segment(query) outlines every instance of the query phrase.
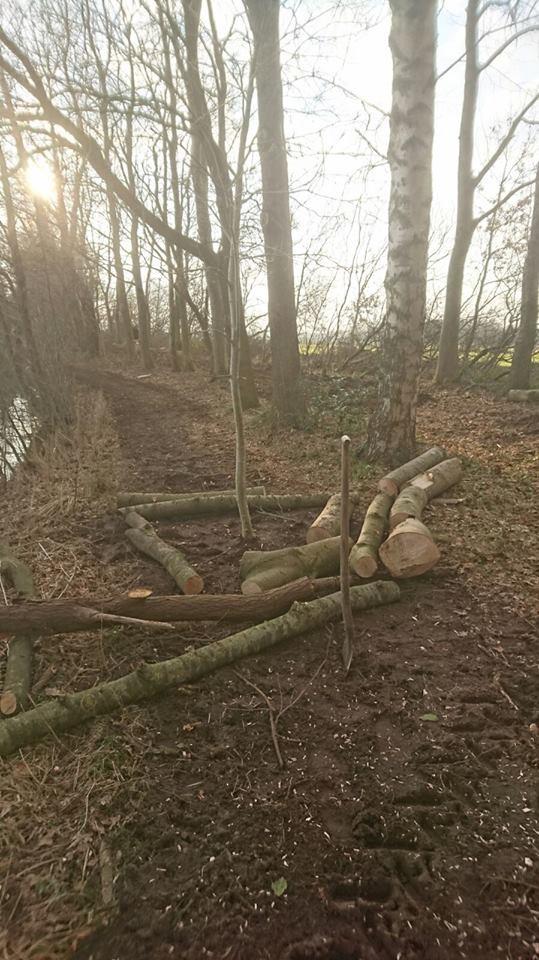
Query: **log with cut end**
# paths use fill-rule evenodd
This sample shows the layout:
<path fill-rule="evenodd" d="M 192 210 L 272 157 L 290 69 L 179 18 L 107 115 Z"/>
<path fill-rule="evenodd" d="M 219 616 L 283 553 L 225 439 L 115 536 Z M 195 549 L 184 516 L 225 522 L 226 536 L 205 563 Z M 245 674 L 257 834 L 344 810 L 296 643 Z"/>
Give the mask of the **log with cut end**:
<path fill-rule="evenodd" d="M 313 580 L 302 578 L 265 593 L 253 596 L 237 595 L 185 595 L 133 597 L 128 595 L 104 599 L 89 597 L 12 604 L 8 606 L 0 605 L 0 632 L 17 635 L 26 633 L 48 635 L 96 630 L 112 622 L 143 627 L 145 623 L 174 624 L 183 621 L 259 622 L 279 616 L 286 612 L 294 602 L 311 600 L 339 589 L 339 576 Z"/>
<path fill-rule="evenodd" d="M 535 403 L 539 403 L 539 389 L 515 389 L 508 391 L 507 397 L 509 401 L 516 402 Z"/>
<path fill-rule="evenodd" d="M 418 474 L 422 473 L 446 458 L 446 454 L 440 447 L 433 447 L 387 474 L 379 481 L 378 486 L 379 490 L 392 496 L 396 497 L 402 487 Z"/>
<path fill-rule="evenodd" d="M 120 678 L 97 685 L 89 689 L 47 701 L 0 724 L 0 756 L 4 757 L 25 746 L 51 735 L 56 736 L 98 716 L 109 714 L 131 704 L 138 703 L 161 694 L 181 684 L 190 683 L 242 658 L 260 653 L 284 641 L 316 629 L 339 618 L 341 614 L 340 593 L 335 594 L 304 604 L 294 604 L 290 611 L 279 618 L 262 623 L 231 636 L 203 646 L 197 650 L 163 662 L 143 664 L 140 668 Z M 356 612 L 399 600 L 400 593 L 398 585 L 391 582 L 376 582 L 371 584 L 353 587 L 351 591 L 352 610 Z"/>
<path fill-rule="evenodd" d="M 371 503 L 366 513 L 357 543 L 353 547 L 350 554 L 350 566 L 359 577 L 366 578 L 373 576 L 378 568 L 378 552 L 388 525 L 389 513 L 394 497 L 380 491 Z"/>
<path fill-rule="evenodd" d="M 24 633 L 12 638 L 9 643 L 3 688 L 0 698 L 0 713 L 6 716 L 10 716 L 27 705 L 32 681 L 33 657 L 33 637 Z M 19 596 L 28 601 L 35 596 L 35 591 L 32 573 L 28 565 L 15 556 L 7 543 L 0 543 L 0 572 L 8 577 Z"/>
<path fill-rule="evenodd" d="M 232 488 L 223 490 L 211 490 L 194 492 L 174 493 L 159 493 L 127 492 L 118 494 L 117 499 L 117 507 L 131 507 L 143 504 L 176 501 L 179 500 L 184 501 L 193 497 L 200 498 L 218 497 L 225 496 L 235 497 L 235 492 Z M 247 488 L 247 495 L 266 495 L 266 488 L 263 486 L 254 486 Z"/>
<path fill-rule="evenodd" d="M 390 513 L 390 530 L 394 528 L 409 517 L 420 519 L 422 513 L 428 502 L 442 493 L 459 481 L 462 475 L 462 464 L 458 458 L 450 458 L 432 467 L 429 471 L 414 477 L 409 485 L 405 486 L 395 501 Z"/>
<path fill-rule="evenodd" d="M 300 546 L 294 546 L 272 551 L 248 551 L 244 553 L 240 563 L 240 577 L 242 581 L 242 593 L 246 595 L 258 594 L 305 576 L 314 578 L 334 575 L 339 572 L 340 554 L 340 538 L 336 537 Z"/>
<path fill-rule="evenodd" d="M 204 589 L 204 583 L 202 578 L 189 564 L 183 553 L 176 548 L 171 546 L 161 539 L 148 521 L 141 517 L 135 509 L 127 509 L 123 516 L 130 528 L 126 532 L 126 536 L 132 545 L 141 552 L 155 560 L 167 571 L 185 595 L 198 594 Z"/>
<path fill-rule="evenodd" d="M 221 495 L 210 497 L 191 497 L 180 500 L 142 504 L 136 507 L 138 513 L 148 520 L 180 520 L 200 516 L 210 516 L 236 512 L 238 508 L 235 495 Z M 328 499 L 328 493 L 309 495 L 260 495 L 247 497 L 248 504 L 251 509 L 259 509 L 279 511 L 283 511 L 322 506 Z"/>
<path fill-rule="evenodd" d="M 334 494 L 328 500 L 324 508 L 307 530 L 306 539 L 307 544 L 321 540 L 329 539 L 339 535 L 341 531 L 341 494 Z M 353 507 L 358 501 L 357 495 L 351 495 L 349 499 L 350 505 Z"/>
<path fill-rule="evenodd" d="M 398 579 L 417 576 L 429 570 L 436 564 L 440 557 L 440 553 L 428 528 L 420 521 L 410 517 L 398 525 L 390 534 L 387 539 L 381 546 L 379 552 L 380 558 L 391 575 Z"/>

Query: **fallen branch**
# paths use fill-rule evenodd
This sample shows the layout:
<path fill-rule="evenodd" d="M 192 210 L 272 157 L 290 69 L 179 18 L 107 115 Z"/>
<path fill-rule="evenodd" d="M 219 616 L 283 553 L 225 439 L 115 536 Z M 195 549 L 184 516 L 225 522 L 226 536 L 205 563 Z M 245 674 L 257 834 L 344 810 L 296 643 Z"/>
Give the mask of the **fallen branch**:
<path fill-rule="evenodd" d="M 5 715 L 12 715 L 27 705 L 32 681 L 33 651 L 33 638 L 23 633 L 11 639 L 9 643 L 2 695 L 0 697 L 0 712 Z M 35 596 L 34 582 L 31 570 L 25 563 L 14 556 L 9 546 L 5 543 L 0 545 L 0 573 L 5 573 L 9 578 L 16 592 L 27 600 Z M 11 610 L 6 605 L 1 610 Z"/>
<path fill-rule="evenodd" d="M 395 501 L 390 513 L 390 528 L 394 529 L 398 524 L 411 517 L 419 520 L 424 509 L 429 502 L 459 481 L 462 475 L 462 464 L 458 458 L 451 458 L 436 465 L 430 470 L 414 478 L 409 485 L 405 486 Z"/>
<path fill-rule="evenodd" d="M 118 494 L 117 499 L 117 507 L 129 507 L 147 504 L 175 501 L 184 501 L 193 497 L 205 499 L 212 497 L 229 496 L 235 497 L 235 491 L 232 489 L 224 490 L 211 490 L 195 492 L 173 493 L 157 493 L 127 492 Z M 247 488 L 247 495 L 266 495 L 266 489 L 263 485 Z"/>
<path fill-rule="evenodd" d="M 424 472 L 446 458 L 446 454 L 440 447 L 433 447 L 422 454 L 400 466 L 383 477 L 378 484 L 378 489 L 382 492 L 387 494 L 395 498 L 404 485 L 410 480 L 417 475 Z"/>
<path fill-rule="evenodd" d="M 341 532 L 341 493 L 331 495 L 324 508 L 316 518 L 308 529 L 306 536 L 306 542 L 310 543 L 339 536 Z M 351 495 L 349 499 L 350 504 L 355 505 L 359 499 L 357 495 Z"/>
<path fill-rule="evenodd" d="M 250 597 L 241 595 L 151 596 L 144 598 L 119 597 L 100 600 L 92 597 L 69 600 L 35 601 L 27 603 L 17 603 L 7 607 L 0 605 L 0 632 L 18 635 L 25 633 L 48 635 L 96 630 L 110 623 L 130 623 L 145 627 L 155 622 L 167 624 L 189 621 L 219 621 L 236 623 L 247 622 L 253 623 L 277 617 L 286 612 L 295 601 L 307 601 L 339 589 L 339 577 L 329 577 L 315 580 L 303 578 L 270 591 Z"/>
<path fill-rule="evenodd" d="M 131 529 L 127 530 L 125 535 L 133 546 L 159 563 L 170 575 L 184 593 L 190 595 L 202 592 L 204 585 L 204 581 L 189 564 L 183 553 L 176 548 L 171 546 L 161 539 L 149 522 L 144 519 L 135 509 L 127 509 L 124 513 L 124 519 Z"/>
<path fill-rule="evenodd" d="M 240 562 L 240 575 L 242 593 L 248 595 L 258 594 L 305 576 L 309 577 L 328 576 L 339 573 L 340 537 L 318 541 L 302 546 L 294 546 L 272 551 L 248 551 L 244 553 Z"/>
<path fill-rule="evenodd" d="M 391 575 L 397 578 L 408 578 L 420 575 L 433 567 L 440 558 L 440 553 L 428 528 L 420 520 L 409 518 L 400 523 L 390 534 L 379 550 L 380 558 Z"/>
<path fill-rule="evenodd" d="M 508 391 L 507 397 L 509 401 L 514 402 L 539 403 L 539 389 L 514 389 Z"/>
<path fill-rule="evenodd" d="M 350 554 L 350 565 L 357 575 L 363 578 L 368 578 L 374 575 L 378 567 L 378 552 L 388 525 L 389 512 L 393 502 L 394 497 L 380 491 L 372 501 L 366 513 L 357 543 L 353 547 Z"/>
<path fill-rule="evenodd" d="M 148 520 L 180 520 L 200 516 L 209 516 L 223 514 L 237 511 L 237 503 L 235 495 L 221 495 L 212 497 L 199 497 L 195 496 L 179 500 L 166 501 L 149 504 L 142 504 L 137 507 L 137 512 Z M 252 509 L 279 510 L 284 511 L 321 506 L 326 502 L 328 497 L 327 493 L 313 495 L 247 496 L 248 506 Z M 129 508 L 121 508 L 122 512 Z"/>
<path fill-rule="evenodd" d="M 6 756 L 18 749 L 51 735 L 58 735 L 98 716 L 111 713 L 127 705 L 142 702 L 181 684 L 190 683 L 244 657 L 254 655 L 301 634 L 315 629 L 341 616 L 341 596 L 337 593 L 306 604 L 295 604 L 288 613 L 272 621 L 268 621 L 179 657 L 161 663 L 145 664 L 123 677 L 77 693 L 55 698 L 0 724 L 0 756 Z M 390 582 L 377 582 L 351 589 L 352 609 L 357 611 L 398 600 L 400 592 L 397 584 Z"/>

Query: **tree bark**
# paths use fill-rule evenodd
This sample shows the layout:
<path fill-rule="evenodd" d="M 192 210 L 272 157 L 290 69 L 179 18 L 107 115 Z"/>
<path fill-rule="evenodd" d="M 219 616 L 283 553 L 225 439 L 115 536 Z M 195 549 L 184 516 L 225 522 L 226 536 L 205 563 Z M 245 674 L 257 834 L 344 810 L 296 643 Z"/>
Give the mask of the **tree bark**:
<path fill-rule="evenodd" d="M 279 37 L 279 0 L 244 0 L 253 36 L 255 51 L 255 73 L 258 107 L 258 143 L 262 181 L 262 220 L 267 270 L 268 306 L 272 361 L 272 394 L 275 413 L 280 422 L 298 426 L 304 421 L 305 407 L 301 377 L 294 284 L 292 230 L 290 213 L 288 171 L 285 135 Z"/>
<path fill-rule="evenodd" d="M 242 593 L 249 595 L 259 594 L 305 576 L 310 577 L 324 577 L 339 573 L 340 538 L 336 537 L 298 547 L 294 546 L 272 551 L 246 551 L 240 562 L 240 577 L 242 581 Z"/>
<path fill-rule="evenodd" d="M 169 574 L 184 594 L 199 594 L 204 588 L 203 580 L 190 565 L 181 551 L 165 543 L 157 534 L 149 522 L 145 520 L 133 509 L 124 512 L 124 518 L 130 529 L 126 531 L 126 536 L 130 543 L 140 551 L 158 562 Z"/>
<path fill-rule="evenodd" d="M 195 495 L 184 500 L 165 501 L 152 504 L 140 504 L 136 509 L 139 514 L 149 520 L 179 520 L 197 516 L 211 516 L 237 511 L 237 500 L 235 495 L 229 496 L 199 497 Z M 315 494 L 313 495 L 288 495 L 248 496 L 247 500 L 250 507 L 254 509 L 276 510 L 283 511 L 320 506 L 327 498 L 327 494 Z M 123 507 L 120 512 L 124 512 Z"/>
<path fill-rule="evenodd" d="M 393 89 L 390 122 L 389 162 L 391 177 L 389 217 L 388 259 L 385 283 L 386 293 L 386 312 L 377 405 L 369 425 L 367 452 L 369 459 L 397 462 L 410 458 L 415 450 L 417 389 L 422 355 L 426 297 L 426 279 L 432 185 L 432 152 L 434 109 L 436 30 L 436 0 L 391 0 L 392 17 L 390 43 L 393 60 Z"/>
<path fill-rule="evenodd" d="M 57 698 L 0 724 L 0 756 L 6 756 L 18 749 L 50 735 L 58 735 L 98 716 L 106 715 L 131 704 L 142 702 L 181 684 L 191 683 L 245 657 L 255 655 L 282 642 L 318 628 L 340 617 L 340 595 L 338 593 L 304 604 L 295 604 L 289 612 L 276 619 L 268 621 L 226 638 L 206 645 L 196 651 L 160 663 L 144 664 L 138 669 L 123 677 L 80 692 Z M 400 595 L 398 585 L 390 582 L 377 582 L 372 584 L 351 588 L 352 609 L 358 611 L 398 600 Z"/>
<path fill-rule="evenodd" d="M 368 578 L 374 575 L 378 567 L 378 552 L 388 525 L 389 512 L 395 496 L 380 491 L 372 501 L 366 513 L 357 543 L 353 547 L 350 554 L 350 565 L 357 575 L 363 578 Z"/>
<path fill-rule="evenodd" d="M 425 471 L 444 460 L 446 455 L 443 449 L 439 447 L 433 447 L 409 461 L 403 464 L 383 477 L 378 484 L 378 489 L 390 495 L 394 498 L 402 487 L 417 475 Z"/>
<path fill-rule="evenodd" d="M 213 490 L 178 493 L 147 493 L 139 492 L 120 493 L 117 497 L 117 506 L 120 507 L 138 506 L 144 504 L 175 501 L 179 500 L 183 501 L 194 497 L 204 499 L 225 496 L 234 497 L 236 492 L 232 489 L 224 490 Z M 264 486 L 247 487 L 247 494 L 253 496 L 259 495 L 266 496 L 266 489 Z"/>
<path fill-rule="evenodd" d="M 390 529 L 394 529 L 397 525 L 410 517 L 419 520 L 425 507 L 429 502 L 459 481 L 462 475 L 462 464 L 458 458 L 452 458 L 435 465 L 431 470 L 414 478 L 409 485 L 405 486 L 395 501 L 390 513 Z"/>
<path fill-rule="evenodd" d="M 472 171 L 474 144 L 474 129 L 480 70 L 478 59 L 478 28 L 480 0 L 468 0 L 465 33 L 465 66 L 464 89 L 459 138 L 456 227 L 454 243 L 449 262 L 446 289 L 446 295 L 436 374 L 437 382 L 452 381 L 457 378 L 459 367 L 459 340 L 460 316 L 465 265 L 474 231 L 474 216 L 473 212 L 475 185 Z"/>
<path fill-rule="evenodd" d="M 536 174 L 532 214 L 526 255 L 523 272 L 521 302 L 520 322 L 513 354 L 510 377 L 510 384 L 513 392 L 517 390 L 528 390 L 537 335 L 539 268 L 539 164 Z"/>
<path fill-rule="evenodd" d="M 23 633 L 12 638 L 9 643 L 2 695 L 0 697 L 0 712 L 5 715 L 10 715 L 27 706 L 32 680 L 33 658 L 33 637 Z M 16 592 L 27 601 L 35 597 L 35 593 L 33 578 L 30 568 L 15 556 L 8 545 L 0 543 L 0 572 L 7 574 Z M 6 610 L 12 609 L 6 606 Z"/>
<path fill-rule="evenodd" d="M 123 596 L 105 599 L 84 597 L 67 600 L 35 601 L 4 606 L 0 605 L 0 632 L 17 635 L 25 633 L 47 635 L 96 630 L 111 622 L 129 621 L 142 626 L 145 621 L 152 623 L 173 623 L 190 621 L 257 622 L 274 618 L 286 612 L 293 602 L 311 600 L 339 589 L 339 577 L 313 579 L 304 577 L 270 591 L 251 596 L 239 595 L 184 595 L 137 597 Z"/>
<path fill-rule="evenodd" d="M 399 578 L 408 578 L 420 575 L 433 567 L 440 558 L 440 552 L 433 540 L 432 535 L 426 526 L 420 520 L 409 518 L 395 527 L 379 550 L 380 558 L 392 576 Z"/>

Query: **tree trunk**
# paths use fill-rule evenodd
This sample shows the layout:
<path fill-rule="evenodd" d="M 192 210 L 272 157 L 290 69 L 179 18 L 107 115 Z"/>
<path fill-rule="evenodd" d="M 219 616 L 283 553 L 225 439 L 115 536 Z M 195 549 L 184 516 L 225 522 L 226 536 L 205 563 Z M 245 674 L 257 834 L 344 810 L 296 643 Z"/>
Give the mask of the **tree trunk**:
<path fill-rule="evenodd" d="M 416 409 L 418 383 L 422 354 L 426 296 L 426 279 L 432 185 L 431 173 L 434 107 L 436 30 L 436 0 L 391 0 L 392 19 L 390 41 L 393 60 L 393 96 L 390 123 L 389 161 L 391 177 L 388 254 L 386 278 L 386 312 L 377 405 L 370 422 L 367 449 L 369 458 L 393 462 L 409 459 L 415 451 Z"/>
<path fill-rule="evenodd" d="M 235 495 L 230 496 L 200 497 L 195 495 L 184 500 L 167 501 L 150 504 L 140 504 L 136 509 L 140 515 L 149 520 L 178 520 L 199 516 L 213 516 L 237 511 L 237 499 Z M 327 498 L 327 493 L 309 495 L 286 495 L 248 496 L 247 500 L 250 507 L 256 509 L 283 511 L 314 507 L 323 504 Z"/>
<path fill-rule="evenodd" d="M 158 562 L 169 574 L 183 592 L 189 595 L 200 593 L 204 587 L 204 581 L 189 564 L 181 551 L 164 542 L 157 534 L 149 522 L 144 519 L 133 509 L 129 509 L 124 512 L 124 519 L 131 529 L 126 531 L 126 536 L 130 543 L 140 551 Z"/>
<path fill-rule="evenodd" d="M 390 509 L 393 502 L 394 496 L 380 491 L 372 501 L 366 513 L 357 543 L 353 547 L 350 554 L 350 565 L 357 575 L 364 578 L 373 577 L 378 567 L 378 552 L 388 525 L 388 518 Z"/>
<path fill-rule="evenodd" d="M 33 656 L 33 636 L 24 633 L 12 638 L 9 643 L 3 688 L 0 698 L 0 712 L 5 715 L 10 715 L 27 706 L 32 680 Z M 24 563 L 14 556 L 7 544 L 0 544 L 0 571 L 7 575 L 18 595 L 27 600 L 34 598 L 35 594 L 33 578 L 30 568 Z"/>
<path fill-rule="evenodd" d="M 383 477 L 378 483 L 378 489 L 390 495 L 394 498 L 403 486 L 419 474 L 425 471 L 444 460 L 446 455 L 443 449 L 439 447 L 433 447 L 426 451 L 422 454 L 403 464 Z"/>
<path fill-rule="evenodd" d="M 236 492 L 232 489 L 218 490 L 196 491 L 180 493 L 155 493 L 131 492 L 118 494 L 116 502 L 118 507 L 137 507 L 142 504 L 147 504 L 189 499 L 193 497 L 204 499 L 206 498 L 226 496 L 234 497 Z M 266 489 L 264 486 L 247 487 L 247 494 L 253 496 L 259 495 L 266 496 Z"/>
<path fill-rule="evenodd" d="M 20 748 L 50 735 L 57 735 L 98 716 L 105 715 L 128 705 L 146 700 L 184 683 L 191 683 L 245 657 L 254 655 L 292 638 L 316 629 L 339 618 L 341 613 L 340 595 L 337 593 L 306 604 L 295 604 L 289 612 L 276 619 L 268 621 L 234 635 L 206 645 L 197 650 L 167 661 L 143 665 L 124 677 L 44 703 L 33 709 L 0 724 L 0 756 L 6 756 Z M 400 595 L 398 585 L 390 582 L 378 582 L 351 588 L 352 608 L 355 612 L 398 600 Z"/>
<path fill-rule="evenodd" d="M 244 0 L 255 44 L 255 72 L 258 106 L 258 145 L 261 169 L 263 202 L 262 221 L 267 269 L 268 309 L 271 342 L 273 403 L 277 417 L 281 422 L 300 426 L 304 419 L 305 407 L 301 378 L 294 284 L 292 230 L 290 213 L 287 157 L 284 130 L 283 100 L 279 40 L 279 0 Z"/>
<path fill-rule="evenodd" d="M 335 576 L 314 580 L 304 577 L 273 590 L 251 596 L 237 595 L 185 595 L 134 597 L 127 595 L 106 599 L 85 597 L 68 600 L 36 601 L 8 606 L 0 605 L 0 632 L 19 635 L 24 633 L 46 635 L 98 630 L 107 622 L 134 621 L 140 626 L 145 622 L 175 623 L 192 621 L 257 622 L 274 618 L 286 612 L 294 602 L 314 599 L 339 589 L 339 578 Z"/>
<path fill-rule="evenodd" d="M 510 384 L 513 390 L 525 390 L 529 389 L 533 354 L 535 349 L 537 333 L 538 303 L 539 269 L 539 164 L 536 175 L 533 205 L 526 257 L 523 270 L 521 302 L 520 322 L 513 354 L 510 378 Z"/>
<path fill-rule="evenodd" d="M 427 527 L 417 519 L 410 518 L 396 526 L 387 539 L 380 547 L 380 558 L 392 576 L 398 578 L 408 578 L 420 575 L 433 567 L 440 558 L 440 553 Z"/>
<path fill-rule="evenodd" d="M 326 540 L 319 541 L 299 547 L 294 546 L 272 551 L 246 551 L 240 562 L 240 577 L 242 581 L 242 593 L 249 595 L 258 594 L 305 576 L 312 577 L 323 577 L 337 574 L 339 570 L 340 538 L 336 537 Z"/>
<path fill-rule="evenodd" d="M 465 37 L 465 66 L 464 89 L 459 138 L 457 210 L 454 244 L 449 261 L 446 289 L 446 295 L 436 375 L 437 382 L 452 381 L 457 378 L 459 367 L 459 340 L 460 316 L 465 265 L 475 227 L 473 211 L 475 184 L 472 171 L 474 143 L 474 128 L 480 69 L 478 61 L 477 38 L 480 0 L 468 0 Z"/>
<path fill-rule="evenodd" d="M 140 262 L 138 235 L 138 221 L 136 217 L 131 216 L 131 249 L 133 278 L 137 300 L 138 326 L 143 367 L 145 371 L 153 370 L 153 362 L 151 354 L 151 326 L 150 313 L 142 278 Z"/>
<path fill-rule="evenodd" d="M 426 473 L 415 477 L 410 484 L 404 488 L 395 501 L 390 513 L 390 529 L 394 529 L 397 525 L 410 517 L 419 519 L 427 503 L 444 492 L 460 480 L 462 473 L 462 464 L 458 458 L 452 458 L 439 463 Z"/>

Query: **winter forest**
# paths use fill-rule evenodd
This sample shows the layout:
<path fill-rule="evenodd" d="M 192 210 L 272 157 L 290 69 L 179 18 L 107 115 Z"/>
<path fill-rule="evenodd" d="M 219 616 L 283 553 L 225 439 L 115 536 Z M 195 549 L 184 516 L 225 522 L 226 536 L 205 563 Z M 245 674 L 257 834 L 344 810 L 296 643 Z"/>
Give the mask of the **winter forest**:
<path fill-rule="evenodd" d="M 234 960 L 529 960 L 539 954 L 538 621 L 539 368 L 539 3 L 531 0 L 3 0 L 0 11 L 0 952 L 7 960 L 160 958 Z"/>

